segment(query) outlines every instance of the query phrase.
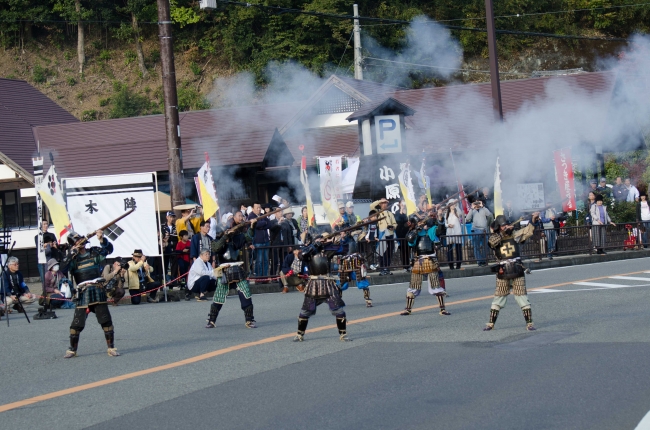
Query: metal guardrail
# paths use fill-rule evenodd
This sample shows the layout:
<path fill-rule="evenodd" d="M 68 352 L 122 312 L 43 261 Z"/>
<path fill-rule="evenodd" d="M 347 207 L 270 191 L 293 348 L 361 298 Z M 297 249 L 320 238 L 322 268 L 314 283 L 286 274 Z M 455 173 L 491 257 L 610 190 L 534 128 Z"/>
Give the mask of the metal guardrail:
<path fill-rule="evenodd" d="M 548 258 L 549 254 L 553 256 L 561 256 L 583 254 L 592 254 L 596 252 L 595 244 L 598 243 L 598 236 L 594 242 L 594 235 L 599 235 L 601 229 L 605 229 L 604 244 L 598 247 L 604 251 L 611 250 L 643 249 L 641 232 L 646 229 L 642 223 L 622 223 L 615 226 L 576 226 L 554 229 L 536 230 L 534 235 L 521 245 L 520 251 L 523 259 L 539 259 Z M 484 256 L 484 263 L 494 263 L 496 259 L 493 252 L 487 244 L 488 233 L 450 236 L 441 236 L 437 249 L 438 260 L 442 266 L 479 263 L 478 258 Z M 378 271 L 382 268 L 393 269 L 403 269 L 409 267 L 412 251 L 403 237 L 389 240 L 361 241 L 357 243 L 358 252 L 364 256 L 369 272 Z M 251 279 L 278 275 L 285 255 L 295 246 L 266 246 L 259 249 L 269 249 L 269 273 L 262 276 L 253 273 L 255 251 L 244 252 L 244 261 L 251 274 Z M 637 233 L 634 242 L 626 244 L 625 240 L 630 240 L 630 233 Z M 460 259 L 457 252 L 460 248 Z M 549 251 L 548 247 L 555 244 Z M 448 252 L 453 248 L 452 253 Z"/>

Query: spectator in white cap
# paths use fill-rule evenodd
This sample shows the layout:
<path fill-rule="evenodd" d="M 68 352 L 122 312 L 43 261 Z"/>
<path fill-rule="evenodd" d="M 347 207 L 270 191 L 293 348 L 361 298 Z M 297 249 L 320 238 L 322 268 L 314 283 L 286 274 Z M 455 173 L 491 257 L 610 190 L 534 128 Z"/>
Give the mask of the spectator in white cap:
<path fill-rule="evenodd" d="M 345 210 L 345 206 L 343 202 L 339 201 L 338 202 L 337 204 L 339 213 L 339 218 L 336 222 L 340 224 L 344 222 Z"/>
<path fill-rule="evenodd" d="M 221 221 L 223 225 L 227 225 L 229 220 L 233 217 L 233 213 L 229 212 L 222 216 Z"/>

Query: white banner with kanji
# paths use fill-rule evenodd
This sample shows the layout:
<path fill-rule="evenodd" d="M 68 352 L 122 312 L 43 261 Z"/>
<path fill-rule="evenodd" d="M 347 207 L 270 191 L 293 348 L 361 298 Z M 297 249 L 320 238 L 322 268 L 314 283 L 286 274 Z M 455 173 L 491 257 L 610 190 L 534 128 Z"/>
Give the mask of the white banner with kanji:
<path fill-rule="evenodd" d="M 334 223 L 339 217 L 337 201 L 342 198 L 341 189 L 342 167 L 342 156 L 336 157 L 323 157 L 319 158 L 320 187 L 321 195 L 321 201 L 326 213 L 327 218 L 330 224 Z"/>
<path fill-rule="evenodd" d="M 157 204 L 155 199 L 156 183 L 154 172 L 134 174 L 73 178 L 64 179 L 63 184 L 66 196 L 68 210 L 75 232 L 85 235 L 107 224 L 132 208 L 136 211 L 105 230 L 104 234 L 115 248 L 110 257 L 130 257 L 135 249 L 141 249 L 145 256 L 159 256 L 158 236 L 159 228 Z M 98 246 L 97 238 L 92 238 L 90 242 L 92 246 Z"/>

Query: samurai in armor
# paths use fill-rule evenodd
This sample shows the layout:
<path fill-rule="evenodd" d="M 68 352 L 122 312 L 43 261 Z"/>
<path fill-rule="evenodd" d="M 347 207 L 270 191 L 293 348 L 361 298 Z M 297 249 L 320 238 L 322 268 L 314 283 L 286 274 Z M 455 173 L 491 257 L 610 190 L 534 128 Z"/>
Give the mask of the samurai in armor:
<path fill-rule="evenodd" d="M 488 331 L 493 329 L 500 311 L 506 305 L 507 297 L 512 291 L 516 301 L 522 310 L 526 323 L 526 328 L 530 331 L 534 330 L 530 303 L 528 299 L 525 280 L 525 269 L 521 260 L 519 244 L 525 242 L 532 234 L 535 227 L 531 224 L 516 231 L 513 224 L 508 224 L 506 218 L 502 215 L 498 215 L 491 225 L 492 233 L 488 239 L 489 246 L 493 249 L 498 261 L 497 265 L 491 268 L 496 274 L 496 291 L 491 307 L 489 321 L 483 331 Z"/>
<path fill-rule="evenodd" d="M 216 320 L 230 289 L 236 289 L 245 318 L 245 327 L 250 328 L 256 328 L 256 323 L 253 312 L 253 306 L 249 284 L 245 273 L 243 264 L 233 264 L 226 267 L 221 266 L 216 275 L 217 283 L 209 313 L 206 328 L 214 328 Z M 246 244 L 252 243 L 252 239 L 247 228 L 234 230 L 231 229 L 244 221 L 242 213 L 238 210 L 233 217 L 229 229 L 216 241 L 212 242 L 212 252 L 217 255 L 219 262 L 226 264 L 242 262 Z"/>
<path fill-rule="evenodd" d="M 323 303 L 327 303 L 331 313 L 335 317 L 339 335 L 341 341 L 349 341 L 346 329 L 346 315 L 344 310 L 345 304 L 342 299 L 340 290 L 336 283 L 336 279 L 328 276 L 329 268 L 329 258 L 325 253 L 322 238 L 318 238 L 312 242 L 308 234 L 306 244 L 299 253 L 299 258 L 308 266 L 309 278 L 306 286 L 303 304 L 298 319 L 298 329 L 294 341 L 299 342 L 303 341 L 309 318 L 316 313 L 316 308 Z"/>
<path fill-rule="evenodd" d="M 107 303 L 107 287 L 114 287 L 114 283 L 107 284 L 101 276 L 106 256 L 113 252 L 113 246 L 103 235 L 103 230 L 97 230 L 96 234 L 100 247 L 88 247 L 84 244 L 80 245 L 74 245 L 82 238 L 79 234 L 71 232 L 67 238 L 71 248 L 60 265 L 69 267 L 69 275 L 74 279 L 76 286 L 76 307 L 70 329 L 70 346 L 63 358 L 76 357 L 80 334 L 84 329 L 88 312 L 94 312 L 98 322 L 103 329 L 107 346 L 107 352 L 109 356 L 120 356 L 114 345 L 114 329 L 110 312 Z"/>
<path fill-rule="evenodd" d="M 363 291 L 363 296 L 366 303 L 366 307 L 372 307 L 373 305 L 370 296 L 369 283 L 366 277 L 366 273 L 365 260 L 361 254 L 355 253 L 343 257 L 339 266 L 339 277 L 342 292 L 346 290 L 350 287 L 354 288 L 355 287 Z"/>
<path fill-rule="evenodd" d="M 367 307 L 372 307 L 372 301 L 370 297 L 369 283 L 366 277 L 366 273 L 365 260 L 361 254 L 357 253 L 351 253 L 346 252 L 348 247 L 355 243 L 354 238 L 350 235 L 354 232 L 350 232 L 350 234 L 342 233 L 342 237 L 335 237 L 335 243 L 338 239 L 340 241 L 334 252 L 329 251 L 327 246 L 325 250 L 327 254 L 346 255 L 340 259 L 339 270 L 339 280 L 342 292 L 351 287 L 355 287 L 363 291 L 363 295 Z M 342 228 L 338 227 L 335 230 Z"/>
<path fill-rule="evenodd" d="M 426 218 L 426 214 L 423 216 L 414 213 L 409 218 L 410 231 L 407 233 L 406 238 L 409 245 L 413 250 L 414 255 L 411 261 L 411 277 L 406 297 L 406 308 L 400 315 L 406 316 L 411 315 L 415 298 L 421 293 L 422 284 L 424 275 L 428 275 L 429 285 L 429 292 L 437 297 L 439 305 L 440 315 L 451 315 L 446 309 L 444 299 L 446 295 L 446 291 L 444 277 L 438 263 L 435 246 L 437 240 L 436 231 L 437 227 L 435 217 Z"/>

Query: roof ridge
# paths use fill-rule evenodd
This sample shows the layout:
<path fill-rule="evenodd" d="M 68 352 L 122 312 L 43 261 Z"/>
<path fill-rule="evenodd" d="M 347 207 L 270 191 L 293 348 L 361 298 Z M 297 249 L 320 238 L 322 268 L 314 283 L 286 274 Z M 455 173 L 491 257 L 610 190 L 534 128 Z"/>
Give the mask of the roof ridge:
<path fill-rule="evenodd" d="M 617 73 L 612 70 L 605 70 L 603 71 L 588 72 L 562 75 L 535 77 L 531 77 L 519 79 L 504 80 L 500 80 L 500 84 L 507 84 L 517 82 L 539 81 L 543 80 L 558 79 L 575 78 L 585 76 L 603 75 L 610 74 L 614 75 Z M 443 89 L 459 87 L 475 86 L 473 87 L 491 85 L 491 82 L 479 82 L 477 83 L 471 83 L 451 85 L 447 85 L 432 87 L 426 87 L 414 89 L 404 89 L 396 91 L 393 93 L 399 93 Z"/>

